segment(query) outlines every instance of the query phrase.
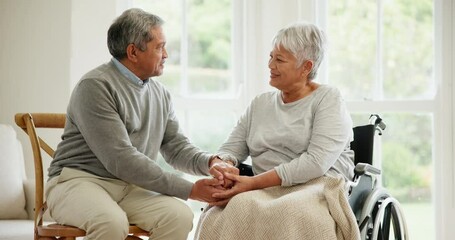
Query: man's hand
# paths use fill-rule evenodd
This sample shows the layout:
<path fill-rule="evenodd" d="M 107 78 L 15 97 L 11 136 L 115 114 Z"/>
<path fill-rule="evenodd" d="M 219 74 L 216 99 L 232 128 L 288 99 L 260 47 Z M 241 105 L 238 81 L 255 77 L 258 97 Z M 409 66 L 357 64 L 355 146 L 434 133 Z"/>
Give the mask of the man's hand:
<path fill-rule="evenodd" d="M 220 198 L 216 198 L 212 196 L 217 193 L 221 193 L 226 190 L 222 187 L 223 182 L 218 179 L 214 178 L 211 179 L 201 179 L 195 182 L 191 191 L 189 198 L 195 200 L 206 202 L 216 202 L 221 200 Z"/>
<path fill-rule="evenodd" d="M 228 173 L 235 175 L 239 175 L 239 169 L 234 166 L 233 167 L 233 163 L 231 164 L 223 161 L 217 157 L 213 158 L 210 163 L 210 168 L 209 172 L 214 178 L 219 180 L 223 182 L 222 186 L 225 188 L 231 188 L 234 184 L 234 183 L 231 179 L 225 178 L 225 174 Z"/>

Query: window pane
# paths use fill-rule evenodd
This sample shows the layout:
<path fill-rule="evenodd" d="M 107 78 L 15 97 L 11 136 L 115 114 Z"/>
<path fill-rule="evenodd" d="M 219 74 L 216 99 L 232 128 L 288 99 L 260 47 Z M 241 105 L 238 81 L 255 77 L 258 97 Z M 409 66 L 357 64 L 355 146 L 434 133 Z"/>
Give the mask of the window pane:
<path fill-rule="evenodd" d="M 328 81 L 339 88 L 347 100 L 372 99 L 376 72 L 376 45 L 377 31 L 376 24 L 377 20 L 376 13 L 376 0 L 353 1 L 347 0 L 338 0 L 336 1 L 330 1 L 328 11 L 328 31 L 327 31 L 329 47 L 328 54 L 328 64 L 329 66 Z"/>
<path fill-rule="evenodd" d="M 348 100 L 391 99 L 432 99 L 435 93 L 434 72 L 434 55 L 433 0 L 397 0 L 381 1 L 381 6 L 374 0 L 360 1 L 339 0 L 330 2 L 328 9 L 329 63 L 329 82 L 340 88 Z M 377 58 L 381 57 L 379 66 Z M 381 19 L 377 18 L 379 12 Z M 383 33 L 379 37 L 378 33 Z"/>
<path fill-rule="evenodd" d="M 433 166 L 432 151 L 433 135 L 432 131 L 433 119 L 432 114 L 395 113 L 383 114 L 388 127 L 383 135 L 382 152 L 383 183 L 393 196 L 397 198 L 403 206 L 410 233 L 410 239 L 433 239 L 435 235 L 433 218 L 434 214 L 432 207 L 432 196 Z M 425 218 L 427 221 L 420 221 Z"/>
<path fill-rule="evenodd" d="M 231 0 L 206 1 L 202 0 L 190 0 L 188 6 L 188 51 L 188 62 L 189 66 L 188 79 L 188 90 L 189 94 L 196 95 L 233 94 L 232 75 L 230 70 L 231 50 Z"/>
<path fill-rule="evenodd" d="M 166 62 L 163 75 L 157 78 L 175 95 L 202 97 L 230 97 L 235 96 L 236 86 L 232 78 L 231 65 L 231 24 L 232 20 L 231 1 L 227 0 L 208 1 L 200 0 L 173 0 L 169 1 L 155 0 L 133 0 L 133 5 L 158 15 L 165 20 L 164 30 L 167 38 L 167 48 L 169 56 Z"/>
<path fill-rule="evenodd" d="M 380 159 L 375 158 L 375 162 L 380 160 L 382 171 L 382 184 L 389 192 L 394 197 L 399 201 L 403 208 L 410 236 L 409 239 L 425 240 L 430 239 L 434 239 L 435 234 L 433 217 L 434 213 L 432 201 L 433 167 L 432 150 L 433 136 L 432 131 L 433 119 L 432 114 L 402 113 L 385 113 L 380 114 L 387 126 L 381 137 L 377 138 L 379 149 L 375 149 L 375 156 L 380 156 Z M 369 114 L 361 113 L 352 114 L 354 126 L 363 125 L 368 123 Z M 426 219 L 426 221 L 421 221 L 421 219 Z"/>
<path fill-rule="evenodd" d="M 202 149 L 210 152 L 215 153 L 221 145 L 226 140 L 233 128 L 237 120 L 237 116 L 234 112 L 230 112 L 221 110 L 210 110 L 205 110 L 191 111 L 188 115 L 189 131 L 189 135 L 192 141 L 198 146 Z"/>
<path fill-rule="evenodd" d="M 384 83 L 384 98 L 389 99 L 399 99 L 432 98 L 434 94 L 433 68 L 434 58 L 433 38 L 434 34 L 433 27 L 433 0 L 394 0 L 392 1 L 384 1 L 384 18 L 383 22 L 384 26 L 383 49 L 384 57 L 383 61 Z"/>

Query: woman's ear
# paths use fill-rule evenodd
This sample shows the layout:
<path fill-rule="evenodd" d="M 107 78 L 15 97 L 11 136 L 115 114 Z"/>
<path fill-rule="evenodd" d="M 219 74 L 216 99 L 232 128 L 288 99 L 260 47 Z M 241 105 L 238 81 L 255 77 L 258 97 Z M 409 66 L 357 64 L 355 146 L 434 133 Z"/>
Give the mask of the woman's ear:
<path fill-rule="evenodd" d="M 126 50 L 127 58 L 132 62 L 137 62 L 137 51 L 139 50 L 135 45 L 131 43 L 131 44 L 128 45 Z"/>
<path fill-rule="evenodd" d="M 314 64 L 313 61 L 309 60 L 306 60 L 302 65 L 303 70 L 302 75 L 306 76 L 304 77 L 308 76 L 312 69 Z"/>
<path fill-rule="evenodd" d="M 305 69 L 308 73 L 311 72 L 312 69 L 314 64 L 313 65 L 313 61 L 309 60 L 308 60 L 303 64 Z"/>

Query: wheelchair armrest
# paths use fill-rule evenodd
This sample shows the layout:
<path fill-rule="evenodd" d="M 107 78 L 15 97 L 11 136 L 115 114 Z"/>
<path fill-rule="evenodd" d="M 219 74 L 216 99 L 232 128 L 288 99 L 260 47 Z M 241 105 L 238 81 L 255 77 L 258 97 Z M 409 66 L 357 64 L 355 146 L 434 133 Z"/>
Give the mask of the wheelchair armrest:
<path fill-rule="evenodd" d="M 381 170 L 369 164 L 363 163 L 358 163 L 355 167 L 354 171 L 355 175 L 360 176 L 366 174 L 373 175 L 377 175 L 381 174 Z"/>
<path fill-rule="evenodd" d="M 243 176 L 254 176 L 254 174 L 252 170 L 252 166 L 247 164 L 241 163 L 240 163 L 238 167 L 239 171 L 239 174 Z"/>

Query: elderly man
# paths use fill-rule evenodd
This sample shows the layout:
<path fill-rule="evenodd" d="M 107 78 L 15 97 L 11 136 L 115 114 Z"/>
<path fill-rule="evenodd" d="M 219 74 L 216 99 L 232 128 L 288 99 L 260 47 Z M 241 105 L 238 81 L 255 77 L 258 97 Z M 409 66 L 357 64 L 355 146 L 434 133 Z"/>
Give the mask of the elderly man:
<path fill-rule="evenodd" d="M 111 61 L 96 68 L 84 75 L 74 89 L 67 110 L 67 119 L 65 129 L 49 169 L 49 181 L 46 187 L 47 202 L 52 216 L 57 222 L 78 227 L 87 231 L 86 239 L 99 239 L 120 240 L 126 238 L 129 224 L 134 224 L 152 234 L 153 239 L 185 239 L 192 228 L 193 214 L 187 205 L 179 199 L 193 199 L 206 202 L 217 202 L 211 194 L 223 192 L 221 185 L 226 185 L 221 178 L 203 179 L 192 183 L 175 174 L 164 171 L 156 162 L 159 151 L 169 164 L 179 170 L 198 175 L 208 175 L 210 166 L 232 168 L 232 164 L 222 162 L 219 158 L 198 149 L 182 133 L 173 108 L 169 92 L 158 82 L 150 78 L 162 74 L 165 60 L 168 55 L 165 47 L 166 41 L 162 28 L 163 21 L 159 17 L 139 9 L 129 9 L 116 19 L 108 31 L 108 48 L 113 57 Z"/>

